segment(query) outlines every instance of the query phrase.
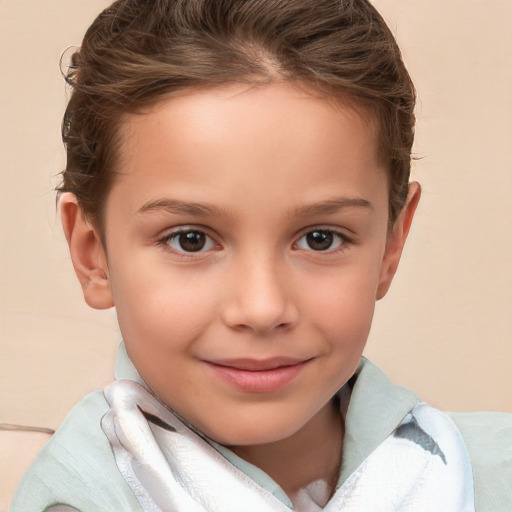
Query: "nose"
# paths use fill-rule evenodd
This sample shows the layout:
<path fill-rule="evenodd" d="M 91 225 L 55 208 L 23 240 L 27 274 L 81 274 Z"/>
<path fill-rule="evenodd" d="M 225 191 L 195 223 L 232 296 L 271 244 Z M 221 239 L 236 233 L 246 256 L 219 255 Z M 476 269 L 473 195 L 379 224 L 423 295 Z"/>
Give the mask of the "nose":
<path fill-rule="evenodd" d="M 296 298 L 291 289 L 291 284 L 282 265 L 260 258 L 255 257 L 241 265 L 230 275 L 229 297 L 223 311 L 223 319 L 225 324 L 234 330 L 251 331 L 259 335 L 265 335 L 277 330 L 284 330 L 289 329 L 296 325 L 299 315 L 296 303 Z"/>

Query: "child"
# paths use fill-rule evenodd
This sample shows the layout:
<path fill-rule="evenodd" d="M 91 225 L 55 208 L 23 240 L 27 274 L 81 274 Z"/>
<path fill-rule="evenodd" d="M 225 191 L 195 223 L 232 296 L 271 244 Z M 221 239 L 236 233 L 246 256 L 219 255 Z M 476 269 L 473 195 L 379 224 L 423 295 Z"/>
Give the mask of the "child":
<path fill-rule="evenodd" d="M 87 397 L 76 407 L 24 477 L 13 502 L 12 511 L 72 510 L 89 511 L 283 511 L 510 510 L 512 420 L 509 415 L 446 415 L 421 402 L 412 392 L 394 386 L 361 354 L 369 332 L 375 300 L 382 298 L 390 285 L 420 196 L 419 184 L 408 182 L 413 138 L 415 93 L 394 39 L 376 11 L 364 0 L 121 0 L 102 13 L 87 32 L 81 50 L 74 55 L 68 78 L 74 89 L 62 126 L 68 157 L 60 198 L 62 220 L 73 263 L 88 305 L 101 309 L 115 306 L 123 338 L 113 384 Z"/>

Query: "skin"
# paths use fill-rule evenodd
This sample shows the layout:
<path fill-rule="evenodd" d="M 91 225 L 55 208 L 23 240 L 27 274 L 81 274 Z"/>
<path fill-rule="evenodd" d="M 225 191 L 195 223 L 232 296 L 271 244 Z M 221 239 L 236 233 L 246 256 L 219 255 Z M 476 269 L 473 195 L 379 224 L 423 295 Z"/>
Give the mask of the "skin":
<path fill-rule="evenodd" d="M 105 248 L 96 230 L 86 221 L 73 195 L 65 194 L 61 201 L 63 223 L 73 262 L 88 304 L 96 308 L 116 307 L 119 323 L 129 355 L 144 380 L 161 399 L 208 436 L 268 472 L 292 498 L 303 485 L 321 478 L 334 485 L 341 460 L 343 429 L 341 417 L 331 398 L 354 373 L 368 336 L 376 301 L 385 295 L 395 272 L 420 194 L 419 185 L 411 184 L 407 204 L 390 232 L 388 228 L 388 181 L 386 165 L 377 151 L 377 131 L 370 115 L 344 101 L 327 101 L 285 82 L 255 88 L 232 86 L 185 94 L 160 103 L 147 114 L 127 117 L 122 128 L 122 146 L 117 177 L 105 206 Z M 238 388 L 219 376 L 217 361 L 245 358 L 258 362 L 286 356 L 302 363 L 296 375 L 281 388 L 265 392 Z M 205 235 L 204 249 L 191 252 L 177 230 L 192 231 L 192 238 Z M 310 241 L 315 230 L 325 242 L 321 249 Z"/>

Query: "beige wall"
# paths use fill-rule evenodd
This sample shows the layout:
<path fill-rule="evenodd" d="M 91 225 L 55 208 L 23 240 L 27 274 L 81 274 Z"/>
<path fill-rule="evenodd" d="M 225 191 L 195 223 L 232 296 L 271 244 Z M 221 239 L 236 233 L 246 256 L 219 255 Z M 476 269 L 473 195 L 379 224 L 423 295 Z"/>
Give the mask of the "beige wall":
<path fill-rule="evenodd" d="M 512 2 L 505 0 L 377 0 L 377 4 L 396 32 L 419 94 L 416 155 L 423 158 L 415 163 L 414 176 L 424 185 L 422 203 L 400 269 L 389 296 L 379 305 L 367 353 L 398 382 L 418 391 L 424 398 L 441 407 L 454 410 L 496 409 L 512 411 L 512 31 Z"/>
<path fill-rule="evenodd" d="M 512 411 L 512 105 L 512 3 L 508 0 L 375 0 L 399 39 L 419 94 L 416 154 L 423 158 L 414 165 L 414 177 L 423 183 L 423 199 L 398 276 L 389 296 L 378 304 L 375 323 L 366 353 L 397 382 L 409 387 L 440 407 L 455 410 L 496 409 Z M 92 311 L 83 303 L 55 212 L 53 188 L 57 183 L 56 173 L 64 166 L 58 127 L 67 98 L 57 62 L 68 45 L 78 44 L 93 15 L 108 3 L 102 0 L 3 0 L 0 5 L 0 181 L 0 423 L 57 427 L 70 407 L 86 393 L 110 380 L 119 337 L 113 312 Z"/>

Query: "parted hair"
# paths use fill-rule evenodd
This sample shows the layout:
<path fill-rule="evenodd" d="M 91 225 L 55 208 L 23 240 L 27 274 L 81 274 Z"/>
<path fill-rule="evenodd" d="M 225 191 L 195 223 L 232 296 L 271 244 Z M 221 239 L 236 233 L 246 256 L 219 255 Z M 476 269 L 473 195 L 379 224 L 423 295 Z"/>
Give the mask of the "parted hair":
<path fill-rule="evenodd" d="M 391 224 L 397 217 L 407 197 L 414 132 L 415 90 L 394 37 L 381 16 L 367 0 L 118 0 L 100 14 L 86 32 L 81 47 L 72 54 L 65 76 L 72 89 L 62 126 L 62 134 L 67 153 L 67 162 L 58 191 L 70 191 L 75 194 L 86 217 L 101 231 L 103 205 L 117 173 L 116 158 L 121 146 L 120 129 L 125 114 L 140 113 L 157 102 L 187 90 L 204 89 L 226 84 L 243 83 L 257 85 L 279 81 L 303 83 L 328 96 L 347 95 L 365 105 L 377 121 L 381 154 L 387 160 L 389 173 L 389 219 Z"/>

